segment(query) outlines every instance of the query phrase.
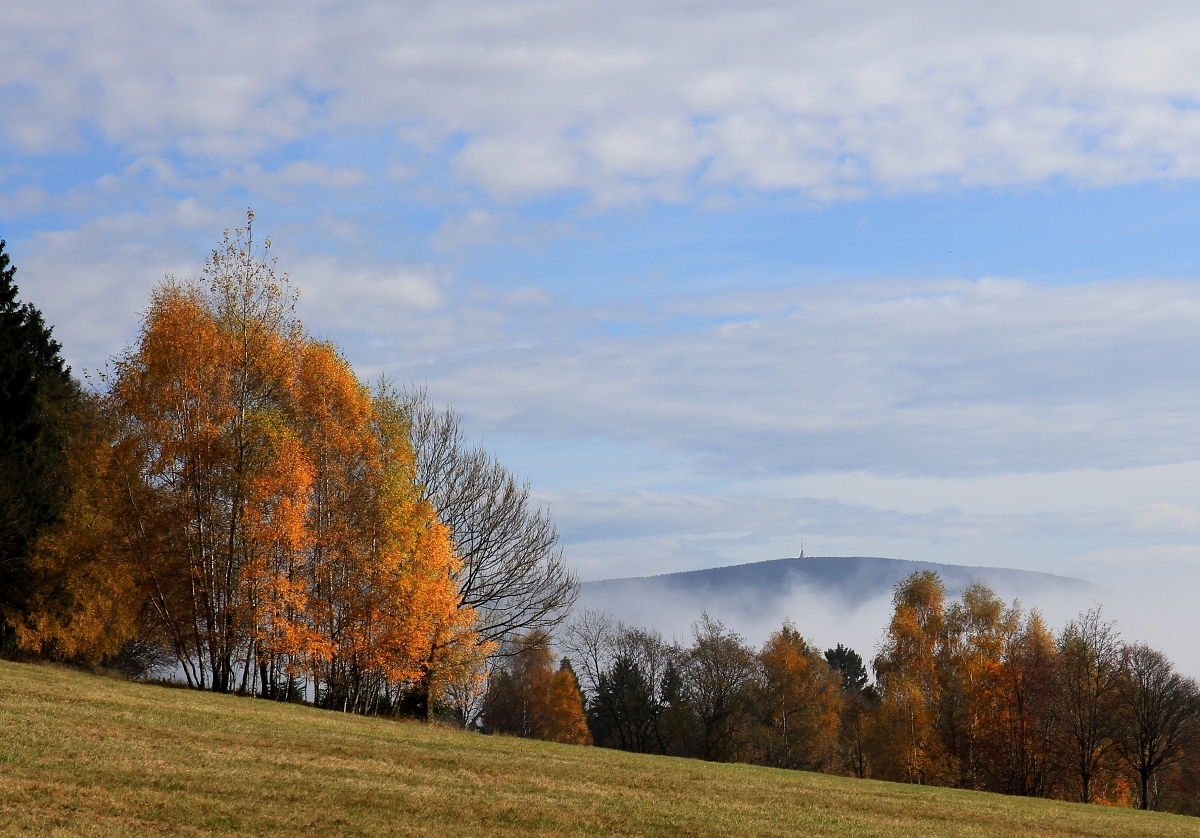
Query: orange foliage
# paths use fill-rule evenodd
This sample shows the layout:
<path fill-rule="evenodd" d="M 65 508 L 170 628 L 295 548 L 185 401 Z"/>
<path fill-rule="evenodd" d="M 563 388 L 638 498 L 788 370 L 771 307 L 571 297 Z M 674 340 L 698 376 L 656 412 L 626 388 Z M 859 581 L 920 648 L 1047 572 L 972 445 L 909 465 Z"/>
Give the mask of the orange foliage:
<path fill-rule="evenodd" d="M 1124 808 L 1133 807 L 1138 796 L 1134 782 L 1128 778 L 1117 774 L 1105 773 L 1099 779 L 1092 788 L 1091 797 L 1091 802 L 1101 805 Z"/>
<path fill-rule="evenodd" d="M 1053 674 L 1055 651 L 1053 639 L 1036 611 L 1022 619 L 1017 607 L 1006 612 L 1004 641 L 999 660 L 990 662 L 975 702 L 981 711 L 977 733 L 976 762 L 983 777 L 979 787 L 1020 795 L 1041 795 L 1046 793 L 1053 746 Z"/>
<path fill-rule="evenodd" d="M 548 635 L 541 631 L 534 631 L 514 642 L 503 667 L 492 676 L 485 705 L 485 726 L 493 731 L 537 739 L 577 744 L 591 744 L 592 740 L 586 722 L 581 694 L 573 672 L 564 666 L 555 671 Z"/>
<path fill-rule="evenodd" d="M 207 283 L 167 283 L 154 292 L 137 345 L 117 361 L 108 399 L 119 422 L 117 456 L 122 468 L 124 541 L 146 581 L 158 620 L 170 635 L 190 683 L 222 690 L 240 689 L 286 699 L 309 689 L 321 704 L 367 712 L 393 705 L 404 686 L 420 679 L 460 647 L 473 645 L 473 611 L 456 607 L 458 561 L 448 533 L 415 486 L 415 462 L 403 416 L 385 386 L 375 398 L 332 345 L 308 339 L 292 315 L 292 296 L 267 262 L 253 257 L 249 233 L 240 231 L 206 263 Z"/>
<path fill-rule="evenodd" d="M 759 655 L 762 673 L 755 701 L 762 731 L 759 746 L 762 760 L 767 764 L 781 767 L 814 770 L 825 767 L 830 763 L 839 732 L 841 703 L 840 678 L 834 674 L 822 656 L 805 641 L 790 622 L 769 637 Z"/>
<path fill-rule="evenodd" d="M 442 662 L 450 653 L 434 654 L 463 643 L 475 615 L 468 609 L 459 609 L 453 578 L 460 566 L 448 533 L 427 502 L 421 501 L 415 482 L 415 460 L 401 412 L 384 386 L 376 399 L 357 381 L 344 361 L 329 344 L 309 343 L 302 353 L 297 388 L 297 407 L 314 470 L 308 526 L 312 537 L 307 560 L 313 594 L 310 610 L 316 635 L 312 656 L 326 686 L 327 702 L 353 707 L 393 686 L 423 678 L 427 667 Z"/>
<path fill-rule="evenodd" d="M 591 745 L 592 738 L 586 723 L 581 693 L 573 673 L 565 668 L 559 668 L 552 680 L 546 702 L 546 738 L 552 741 L 574 744 Z"/>
<path fill-rule="evenodd" d="M 944 592 L 936 575 L 926 572 L 910 576 L 896 587 L 896 607 L 883 648 L 875 663 L 882 702 L 876 715 L 879 735 L 877 768 L 882 776 L 914 782 L 928 782 L 1027 795 L 1048 794 L 1054 732 L 1053 705 L 1055 643 L 1036 612 L 1025 617 L 1017 603 L 1007 608 L 988 587 L 978 584 L 967 587 L 960 600 L 944 608 Z"/>
<path fill-rule="evenodd" d="M 233 268 L 218 260 L 208 289 L 168 283 L 154 293 L 137 348 L 119 359 L 109 396 L 120 423 L 119 449 L 129 485 L 142 484 L 151 491 L 145 508 L 131 498 L 129 538 L 153 587 L 153 603 L 181 653 L 180 662 L 190 682 L 224 691 L 234 688 L 238 658 L 244 656 L 242 687 L 249 671 L 250 642 L 260 643 L 265 619 L 274 638 L 288 635 L 275 605 L 288 599 L 287 585 L 280 587 L 280 565 L 288 565 L 297 540 L 297 510 L 306 492 L 307 467 L 285 424 L 287 396 L 292 376 L 287 362 L 294 343 L 294 327 L 284 314 L 287 301 L 276 288 L 260 289 L 261 278 L 252 272 L 233 282 L 225 272 Z M 148 530 L 162 535 L 156 543 L 145 537 Z"/>

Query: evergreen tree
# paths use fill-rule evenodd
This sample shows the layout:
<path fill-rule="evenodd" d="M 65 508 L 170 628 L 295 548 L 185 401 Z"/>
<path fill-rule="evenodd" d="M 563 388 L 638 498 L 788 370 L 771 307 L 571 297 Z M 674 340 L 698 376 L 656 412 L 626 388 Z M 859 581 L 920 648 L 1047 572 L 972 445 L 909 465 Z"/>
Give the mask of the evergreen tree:
<path fill-rule="evenodd" d="M 861 657 L 854 650 L 839 643 L 836 648 L 827 649 L 824 654 L 825 659 L 831 668 L 842 676 L 842 685 L 844 690 L 859 693 L 863 692 L 867 687 L 868 673 Z"/>
<path fill-rule="evenodd" d="M 0 239 L 0 652 L 11 647 L 13 640 L 10 622 L 23 605 L 29 582 L 29 552 L 39 532 L 59 516 L 68 499 L 70 481 L 65 478 L 71 417 L 79 392 L 40 311 L 30 303 L 17 301 L 16 270 Z"/>

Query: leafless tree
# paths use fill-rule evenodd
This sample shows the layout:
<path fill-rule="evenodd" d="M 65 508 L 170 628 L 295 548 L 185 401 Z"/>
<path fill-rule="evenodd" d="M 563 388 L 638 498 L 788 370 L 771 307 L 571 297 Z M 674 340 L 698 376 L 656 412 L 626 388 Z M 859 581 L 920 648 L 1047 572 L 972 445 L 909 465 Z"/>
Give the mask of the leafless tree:
<path fill-rule="evenodd" d="M 1078 778 L 1080 802 L 1091 802 L 1092 783 L 1114 746 L 1115 725 L 1113 712 L 1119 671 L 1119 637 L 1112 622 L 1103 621 L 1098 605 L 1066 625 L 1058 641 L 1059 663 L 1059 703 L 1057 716 L 1067 761 Z"/>
<path fill-rule="evenodd" d="M 563 647 L 573 664 L 585 696 L 590 699 L 597 694 L 601 676 L 609 666 L 613 653 L 616 634 L 624 627 L 607 613 L 597 610 L 583 610 L 567 625 L 562 642 Z"/>
<path fill-rule="evenodd" d="M 1140 643 L 1125 647 L 1122 651 L 1117 693 L 1121 726 L 1116 741 L 1120 754 L 1139 777 L 1140 806 L 1144 809 L 1154 808 L 1150 790 L 1151 780 L 1158 771 L 1181 756 L 1189 736 L 1197 729 L 1200 716 L 1200 696 L 1196 682 L 1176 672 L 1172 663 L 1160 652 Z"/>
<path fill-rule="evenodd" d="M 445 685 L 443 700 L 445 707 L 445 720 L 452 722 L 466 730 L 478 729 L 484 712 L 487 689 L 495 663 L 489 656 L 480 656 L 466 665 L 457 669 Z"/>
<path fill-rule="evenodd" d="M 852 689 L 843 691 L 843 699 L 840 717 L 839 739 L 845 764 L 856 778 L 864 780 L 867 776 L 868 761 L 867 753 L 868 720 L 876 702 L 873 687 L 863 691 Z"/>
<path fill-rule="evenodd" d="M 683 652 L 677 644 L 665 642 L 660 632 L 627 626 L 598 611 L 583 611 L 568 626 L 562 643 L 581 676 L 581 684 L 591 710 L 596 744 L 645 753 L 669 753 L 680 733 L 677 717 Z"/>
<path fill-rule="evenodd" d="M 705 613 L 693 627 L 694 644 L 686 653 L 684 668 L 684 689 L 699 726 L 701 756 L 707 760 L 726 761 L 735 758 L 744 736 L 747 723 L 748 686 L 755 674 L 754 652 L 737 633 L 730 631 L 719 621 Z"/>
<path fill-rule="evenodd" d="M 464 439 L 459 415 L 452 408 L 438 409 L 430 403 L 425 389 L 406 390 L 399 396 L 410 419 L 412 439 L 417 459 L 418 480 L 441 520 L 452 532 L 462 564 L 458 580 L 460 607 L 474 608 L 479 614 L 478 637 L 483 642 L 500 641 L 535 630 L 551 632 L 566 618 L 579 593 L 579 577 L 564 565 L 557 530 L 547 510 L 531 503 L 529 482 L 521 482 L 485 449 Z"/>

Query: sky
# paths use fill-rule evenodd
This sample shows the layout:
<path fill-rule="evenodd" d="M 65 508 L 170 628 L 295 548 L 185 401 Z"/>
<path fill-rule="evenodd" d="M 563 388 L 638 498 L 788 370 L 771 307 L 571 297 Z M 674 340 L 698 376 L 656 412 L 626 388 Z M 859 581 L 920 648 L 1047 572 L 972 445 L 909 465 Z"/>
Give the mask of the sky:
<path fill-rule="evenodd" d="M 247 207 L 298 289 L 306 327 L 341 344 L 361 376 L 415 384 L 462 413 L 467 430 L 524 477 L 561 527 L 566 558 L 585 580 L 675 571 L 806 554 L 863 555 L 1032 569 L 1081 577 L 1185 609 L 1200 573 L 1200 8 L 1190 3 L 717 2 L 713 0 L 268 3 L 0 0 L 0 223 L 24 298 L 42 308 L 75 371 L 95 370 L 132 339 L 150 290 L 166 275 L 195 276 L 225 229 L 243 224 Z"/>

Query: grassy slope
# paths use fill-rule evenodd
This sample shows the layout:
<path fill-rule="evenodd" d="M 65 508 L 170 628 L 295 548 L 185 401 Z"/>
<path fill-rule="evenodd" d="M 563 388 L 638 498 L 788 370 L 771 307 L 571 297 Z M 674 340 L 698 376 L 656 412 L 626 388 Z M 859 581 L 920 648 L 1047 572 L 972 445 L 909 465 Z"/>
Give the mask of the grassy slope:
<path fill-rule="evenodd" d="M 840 778 L 735 765 L 722 765 L 478 735 L 237 698 L 125 683 L 55 668 L 0 662 L 0 834 L 73 835 L 205 835 L 226 833 L 352 835 L 553 835 L 1106 836 L 1200 835 L 1200 819 Z"/>

